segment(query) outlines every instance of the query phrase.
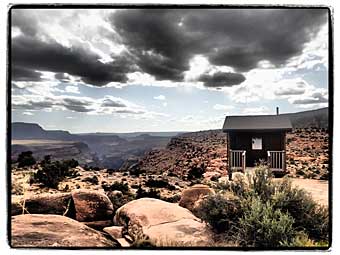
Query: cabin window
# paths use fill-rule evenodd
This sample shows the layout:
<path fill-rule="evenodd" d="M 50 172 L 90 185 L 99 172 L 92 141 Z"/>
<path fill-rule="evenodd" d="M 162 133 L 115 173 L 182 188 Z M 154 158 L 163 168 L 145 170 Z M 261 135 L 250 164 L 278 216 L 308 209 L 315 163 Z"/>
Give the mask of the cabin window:
<path fill-rule="evenodd" d="M 262 150 L 262 138 L 256 137 L 254 138 L 252 138 L 252 150 Z"/>

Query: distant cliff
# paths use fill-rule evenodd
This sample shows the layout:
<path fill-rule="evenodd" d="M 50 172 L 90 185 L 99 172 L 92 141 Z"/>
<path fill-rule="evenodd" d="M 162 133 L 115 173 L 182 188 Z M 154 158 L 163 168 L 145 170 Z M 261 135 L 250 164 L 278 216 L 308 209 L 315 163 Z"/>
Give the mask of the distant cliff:
<path fill-rule="evenodd" d="M 295 113 L 283 114 L 281 115 L 286 115 L 289 117 L 294 128 L 306 128 L 311 127 L 324 128 L 328 128 L 329 119 L 328 108 L 321 108 L 321 109 L 306 111 Z"/>
<path fill-rule="evenodd" d="M 63 140 L 63 141 L 78 140 L 75 136 L 71 134 L 67 131 L 57 130 L 44 130 L 42 127 L 35 123 L 14 122 L 11 127 L 12 139 L 42 139 Z"/>

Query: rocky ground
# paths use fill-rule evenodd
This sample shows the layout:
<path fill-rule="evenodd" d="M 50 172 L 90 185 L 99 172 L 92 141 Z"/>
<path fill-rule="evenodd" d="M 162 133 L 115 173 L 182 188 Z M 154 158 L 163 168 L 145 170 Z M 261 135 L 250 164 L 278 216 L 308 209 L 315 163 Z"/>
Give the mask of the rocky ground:
<path fill-rule="evenodd" d="M 291 177 L 299 177 L 311 179 L 315 179 L 328 180 L 329 174 L 328 166 L 329 164 L 329 139 L 328 130 L 324 129 L 309 128 L 307 129 L 296 129 L 292 132 L 287 135 L 287 169 Z"/>
<path fill-rule="evenodd" d="M 199 246 L 211 241 L 210 233 L 205 224 L 200 221 L 189 211 L 183 207 L 191 209 L 200 198 L 195 190 L 191 192 L 185 191 L 198 183 L 209 185 L 199 189 L 199 194 L 208 194 L 209 186 L 227 177 L 227 154 L 226 135 L 219 131 L 205 131 L 201 132 L 188 133 L 172 138 L 165 149 L 153 150 L 140 159 L 127 160 L 119 170 L 82 167 L 76 166 L 73 177 L 67 177 L 59 183 L 58 187 L 54 189 L 45 186 L 34 181 L 33 174 L 42 167 L 38 164 L 32 167 L 18 168 L 13 164 L 12 171 L 12 232 L 14 237 L 13 246 L 29 246 L 30 242 L 34 246 L 72 246 L 72 242 L 80 246 L 87 245 L 63 238 L 63 233 L 52 233 L 54 228 L 59 228 L 59 223 L 65 221 L 66 226 L 72 226 L 72 235 L 80 238 L 87 233 L 97 240 L 99 246 L 113 247 L 128 246 L 145 234 L 152 237 L 154 243 L 163 244 L 186 245 L 190 242 Z M 287 135 L 287 163 L 289 174 L 294 184 L 310 191 L 315 190 L 313 197 L 321 204 L 327 206 L 328 182 L 324 181 L 320 184 L 320 180 L 328 180 L 328 134 L 326 130 L 320 129 L 298 129 Z M 30 232 L 35 226 L 40 226 L 42 222 L 50 222 L 44 227 L 40 227 L 39 235 L 31 237 Z M 40 239 L 46 237 L 51 238 L 51 242 L 41 244 Z M 44 215 L 52 212 L 60 216 L 55 218 Z M 191 194 L 187 204 L 183 198 L 187 194 Z M 23 213 L 37 214 L 42 216 L 18 215 Z M 305 178 L 318 180 L 304 180 Z M 22 227 L 26 225 L 24 233 Z M 66 219 L 72 218 L 74 222 Z M 179 244 L 179 240 L 184 241 Z"/>

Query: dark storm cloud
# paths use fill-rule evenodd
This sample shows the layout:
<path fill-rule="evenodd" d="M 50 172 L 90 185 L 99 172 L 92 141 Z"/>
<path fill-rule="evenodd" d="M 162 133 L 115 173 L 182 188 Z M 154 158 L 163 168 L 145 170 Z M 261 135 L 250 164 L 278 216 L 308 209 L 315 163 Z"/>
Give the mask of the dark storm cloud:
<path fill-rule="evenodd" d="M 41 73 L 35 71 L 31 69 L 25 68 L 18 66 L 14 66 L 11 70 L 12 80 L 15 81 L 41 81 Z"/>
<path fill-rule="evenodd" d="M 183 72 L 189 68 L 188 61 L 192 54 L 191 48 L 196 44 L 192 39 L 190 35 L 185 32 L 178 24 L 181 20 L 182 10 L 174 10 L 170 11 L 165 9 L 163 10 L 140 10 L 118 11 L 111 16 L 110 20 L 114 25 L 121 37 L 123 42 L 128 46 L 130 51 L 136 56 L 138 66 L 144 71 L 154 76 L 159 80 L 170 80 L 179 81 L 183 79 Z"/>
<path fill-rule="evenodd" d="M 12 69 L 20 69 L 46 71 L 61 73 L 67 73 L 81 78 L 83 82 L 97 86 L 101 86 L 111 82 L 125 82 L 127 79 L 126 74 L 131 70 L 132 66 L 124 56 L 120 56 L 112 62 L 106 63 L 105 64 L 99 61 L 99 56 L 85 49 L 78 47 L 74 47 L 68 48 L 61 45 L 54 41 L 44 42 L 34 37 L 24 36 L 20 36 L 12 39 Z M 17 76 L 13 75 L 11 79 L 18 80 Z"/>
<path fill-rule="evenodd" d="M 206 55 L 212 64 L 220 66 L 224 65 L 233 67 L 237 72 L 246 72 L 257 67 L 259 61 L 266 60 L 277 66 L 284 65 L 289 58 L 301 54 L 305 43 L 310 40 L 327 20 L 327 9 L 274 9 L 258 10 L 254 9 L 248 10 L 227 9 L 211 10 L 156 10 L 125 10 L 114 13 L 109 19 L 129 49 L 138 59 L 137 63 L 142 70 L 160 79 L 180 80 L 183 76 L 183 72 L 189 69 L 189 59 L 196 54 Z"/>
<path fill-rule="evenodd" d="M 199 78 L 198 80 L 204 82 L 204 86 L 209 87 L 229 87 L 231 86 L 240 84 L 246 80 L 245 76 L 241 74 L 237 73 L 232 73 L 228 72 L 226 73 L 222 72 L 218 72 L 211 75 L 207 74 L 202 74 Z"/>
<path fill-rule="evenodd" d="M 31 36 L 35 36 L 38 30 L 38 23 L 35 17 L 31 15 L 30 14 L 27 10 L 14 9 L 13 8 L 11 17 L 12 27 L 16 27 L 19 28 L 22 33 Z"/>
<path fill-rule="evenodd" d="M 219 66 L 229 66 L 234 68 L 237 73 L 246 72 L 256 67 L 261 60 L 266 60 L 276 66 L 284 65 L 291 57 L 301 54 L 305 43 L 309 41 L 327 20 L 327 9 L 313 9 L 240 9 L 197 9 L 149 10 L 145 9 L 131 10 L 119 10 L 111 14 L 108 18 L 114 29 L 115 33 L 98 25 L 96 36 L 121 42 L 126 48 L 121 55 L 115 57 L 113 62 L 103 63 L 99 61 L 100 56 L 88 49 L 88 45 L 83 47 L 79 45 L 68 48 L 52 40 L 45 30 L 41 30 L 41 24 L 46 21 L 46 17 L 31 11 L 14 10 L 12 14 L 12 26 L 20 29 L 22 35 L 12 38 L 12 80 L 17 81 L 39 81 L 39 71 L 47 71 L 54 72 L 61 82 L 68 80 L 64 73 L 79 77 L 83 82 L 97 86 L 103 86 L 110 82 L 126 83 L 128 72 L 141 71 L 152 75 L 158 80 L 183 81 L 185 71 L 190 70 L 189 62 L 192 57 L 198 54 L 207 57 L 211 64 Z M 77 19 L 68 15 L 68 20 L 59 13 L 54 19 L 64 26 Z M 90 30 L 89 39 L 95 31 Z M 104 47 L 98 39 L 93 45 L 97 43 Z"/>

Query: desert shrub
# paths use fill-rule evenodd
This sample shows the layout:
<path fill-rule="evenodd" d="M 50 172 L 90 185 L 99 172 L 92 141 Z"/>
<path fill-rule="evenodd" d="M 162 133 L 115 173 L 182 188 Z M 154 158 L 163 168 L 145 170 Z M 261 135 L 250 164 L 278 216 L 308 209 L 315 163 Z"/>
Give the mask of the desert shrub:
<path fill-rule="evenodd" d="M 115 210 L 116 210 L 125 204 L 135 199 L 135 197 L 131 194 L 123 194 L 122 192 L 118 191 L 108 191 L 110 192 L 106 192 L 106 194 L 112 203 Z"/>
<path fill-rule="evenodd" d="M 71 160 L 64 160 L 63 163 L 65 164 L 70 168 L 74 168 L 78 166 L 79 165 L 78 161 L 74 159 L 69 159 Z"/>
<path fill-rule="evenodd" d="M 242 214 L 239 201 L 238 199 L 233 199 L 227 198 L 220 194 L 215 195 L 210 195 L 202 201 L 196 211 L 197 216 L 207 222 L 216 232 L 220 233 L 225 231 L 232 230 L 232 226 L 238 221 L 238 219 Z"/>
<path fill-rule="evenodd" d="M 188 180 L 199 179 L 201 179 L 202 178 L 205 171 L 204 167 L 203 166 L 203 165 L 199 166 L 193 166 L 188 172 Z"/>
<path fill-rule="evenodd" d="M 132 164 L 128 169 L 129 174 L 133 176 L 137 176 L 137 177 L 143 173 L 145 173 L 145 170 L 143 170 L 140 168 L 140 164 L 138 163 L 134 163 L 136 164 Z"/>
<path fill-rule="evenodd" d="M 314 201 L 310 195 L 303 190 L 292 186 L 291 182 L 287 179 L 285 179 L 281 183 L 276 184 L 276 192 L 272 199 L 273 206 L 276 208 L 280 208 L 282 211 L 287 212 L 293 217 L 295 221 L 294 225 L 297 229 L 301 229 L 307 233 L 309 237 L 318 240 L 328 240 L 328 228 L 329 230 L 328 221 L 328 211 L 323 207 L 319 205 Z"/>
<path fill-rule="evenodd" d="M 253 175 L 248 175 L 248 179 L 250 191 L 255 194 L 251 194 L 260 197 L 262 201 L 266 201 L 270 199 L 271 197 L 275 192 L 275 185 L 272 180 L 273 176 L 272 173 L 267 165 L 261 164 L 256 166 L 255 171 Z"/>
<path fill-rule="evenodd" d="M 148 179 L 145 183 L 145 184 L 147 187 L 164 188 L 168 187 L 169 184 L 167 180 L 161 179 L 155 179 L 152 178 Z"/>
<path fill-rule="evenodd" d="M 236 175 L 232 181 L 227 180 L 223 182 L 219 182 L 213 185 L 212 187 L 219 192 L 222 192 L 229 191 L 236 195 L 240 197 L 243 197 L 247 195 L 249 191 L 249 187 L 248 183 L 246 183 L 245 179 L 240 175 Z"/>
<path fill-rule="evenodd" d="M 60 181 L 61 181 L 66 177 L 71 176 L 69 177 L 73 177 L 77 175 L 76 171 L 71 169 L 70 166 L 71 165 L 69 161 L 55 161 L 53 162 L 45 162 L 42 166 L 42 168 L 37 171 L 34 175 L 34 180 L 42 183 L 46 186 L 52 188 L 57 188 Z"/>
<path fill-rule="evenodd" d="M 122 181 L 118 182 L 119 181 L 116 181 L 111 184 L 107 184 L 107 183 L 102 184 L 104 191 L 116 191 L 114 190 L 120 191 L 124 194 L 129 194 L 130 192 L 130 188 L 128 184 L 128 183 Z"/>
<path fill-rule="evenodd" d="M 215 184 L 214 187 L 219 194 L 226 194 L 230 192 L 235 196 L 239 198 L 240 206 L 236 215 L 226 210 L 231 199 L 227 199 L 218 194 L 209 197 L 201 203 L 199 217 L 208 222 L 216 232 L 224 232 L 226 238 L 242 245 L 262 247 L 291 246 L 298 246 L 299 242 L 308 245 L 314 244 L 321 246 L 327 246 L 329 225 L 328 212 L 324 207 L 317 204 L 306 191 L 292 186 L 291 182 L 286 178 L 282 180 L 274 182 L 271 174 L 266 166 L 257 166 L 253 175 L 248 177 L 248 182 L 241 175 L 233 180 Z M 303 231 L 310 241 L 300 235 Z M 232 237 L 228 232 L 232 229 Z"/>
<path fill-rule="evenodd" d="M 178 203 L 180 201 L 181 197 L 181 195 L 179 194 L 175 194 L 175 195 L 167 197 L 161 197 L 161 199 L 167 202 L 174 203 Z"/>
<path fill-rule="evenodd" d="M 144 238 L 146 237 L 142 238 L 141 238 L 134 241 L 131 245 L 132 248 L 153 248 L 157 246 L 148 238 Z"/>
<path fill-rule="evenodd" d="M 88 182 L 92 184 L 97 185 L 99 182 L 98 177 L 94 175 L 95 176 L 89 176 L 84 178 L 83 181 Z"/>
<path fill-rule="evenodd" d="M 27 166 L 31 166 L 37 163 L 33 156 L 33 152 L 31 151 L 24 151 L 26 152 L 22 152 L 19 154 L 17 159 L 18 165 L 19 168 Z"/>
<path fill-rule="evenodd" d="M 136 193 L 136 199 L 142 198 L 145 197 L 160 199 L 161 198 L 160 193 L 160 191 L 156 189 L 152 188 L 148 189 L 150 190 L 143 189 L 141 185 L 139 185 L 139 186 Z"/>
<path fill-rule="evenodd" d="M 282 242 L 282 245 L 288 247 L 313 247 L 318 246 L 316 242 L 310 239 L 307 234 L 302 231 L 301 232 L 297 232 L 296 236 L 295 236 L 291 242 Z"/>
<path fill-rule="evenodd" d="M 241 245 L 259 247 L 276 247 L 284 245 L 284 243 L 290 243 L 295 236 L 295 231 L 293 227 L 294 219 L 289 214 L 285 213 L 278 209 L 274 209 L 269 201 L 263 202 L 257 198 L 253 197 L 243 201 L 242 205 L 244 214 L 239 220 L 237 237 Z"/>

